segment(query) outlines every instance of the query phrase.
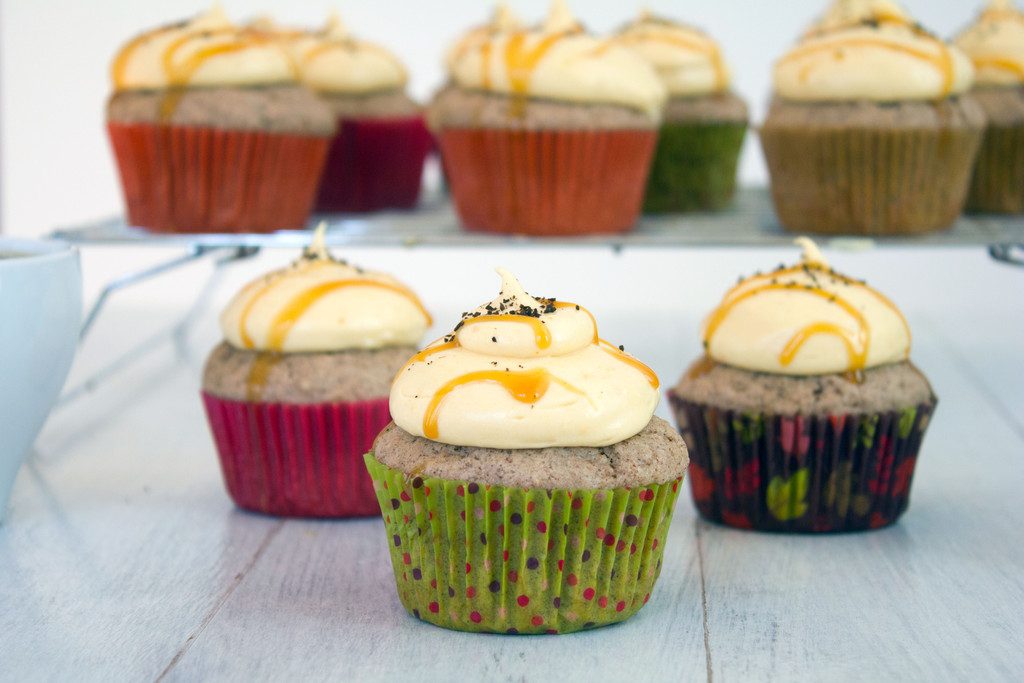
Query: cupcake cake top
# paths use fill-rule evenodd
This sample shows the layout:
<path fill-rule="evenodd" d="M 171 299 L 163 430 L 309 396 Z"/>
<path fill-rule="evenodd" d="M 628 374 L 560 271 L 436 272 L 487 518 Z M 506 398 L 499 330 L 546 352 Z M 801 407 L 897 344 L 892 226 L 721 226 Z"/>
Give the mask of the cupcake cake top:
<path fill-rule="evenodd" d="M 496 5 L 489 22 L 472 28 L 459 37 L 446 52 L 444 60 L 447 72 L 451 75 L 455 69 L 455 65 L 471 50 L 475 49 L 496 36 L 522 30 L 524 26 L 517 16 L 513 13 L 506 3 L 502 2 Z"/>
<path fill-rule="evenodd" d="M 250 86 L 294 82 L 296 73 L 288 54 L 278 42 L 266 34 L 236 26 L 228 19 L 218 4 L 210 10 L 190 20 L 160 27 L 140 34 L 123 46 L 114 59 L 110 73 L 116 91 L 165 89 L 175 87 Z"/>
<path fill-rule="evenodd" d="M 451 67 L 452 77 L 460 87 L 525 97 L 586 104 L 614 104 L 635 109 L 657 118 L 664 103 L 666 92 L 656 73 L 639 55 L 613 41 L 600 39 L 588 34 L 570 12 L 563 0 L 554 0 L 546 21 L 538 27 L 495 34 L 466 49 Z"/>
<path fill-rule="evenodd" d="M 972 60 L 976 72 L 975 83 L 985 86 L 1017 86 L 1024 82 L 1024 13 L 1017 9 L 1010 0 L 992 0 L 981 13 L 975 23 L 966 29 L 954 41 Z"/>
<path fill-rule="evenodd" d="M 901 312 L 888 298 L 865 283 L 838 273 L 831 268 L 812 240 L 802 236 L 796 242 L 804 249 L 801 263 L 788 267 L 781 264 L 775 270 L 743 279 L 725 295 L 721 303 L 703 323 L 703 342 L 706 353 L 712 360 L 741 369 L 764 373 L 802 376 L 849 373 L 908 360 L 912 335 Z"/>
<path fill-rule="evenodd" d="M 508 449 L 559 447 L 599 447 L 617 443 L 637 434 L 649 424 L 659 398 L 659 382 L 652 370 L 613 344 L 600 339 L 594 315 L 577 304 L 528 295 L 509 272 L 499 269 L 503 284 L 499 295 L 492 301 L 464 314 L 452 332 L 414 356 L 395 378 L 390 395 L 391 414 L 396 424 L 409 434 L 453 445 Z"/>
<path fill-rule="evenodd" d="M 281 32 L 281 36 L 286 42 L 298 70 L 300 80 L 312 89 L 323 92 L 359 94 L 401 89 L 407 84 L 408 75 L 403 65 L 393 53 L 378 44 L 358 39 L 351 35 L 338 14 L 333 12 L 323 28 L 312 32 Z"/>
<path fill-rule="evenodd" d="M 326 352 L 417 344 L 432 321 L 421 302 L 412 291 L 388 274 L 364 270 L 332 257 L 324 245 L 325 224 L 320 225 L 312 243 L 297 260 L 287 267 L 270 273 L 251 282 L 235 295 L 221 315 L 220 322 L 225 340 L 236 348 L 285 353 Z"/>
<path fill-rule="evenodd" d="M 730 74 L 722 56 L 718 43 L 700 29 L 654 15 L 644 10 L 638 19 L 622 28 L 615 40 L 635 50 L 654 67 L 670 96 L 679 97 L 698 96 L 721 92 L 729 88 Z"/>
<path fill-rule="evenodd" d="M 837 0 L 792 50 L 777 61 L 774 71 L 775 93 L 785 99 L 801 101 L 903 101 L 934 100 L 965 92 L 973 84 L 973 67 L 964 53 L 924 30 L 897 4 L 888 0 Z"/>

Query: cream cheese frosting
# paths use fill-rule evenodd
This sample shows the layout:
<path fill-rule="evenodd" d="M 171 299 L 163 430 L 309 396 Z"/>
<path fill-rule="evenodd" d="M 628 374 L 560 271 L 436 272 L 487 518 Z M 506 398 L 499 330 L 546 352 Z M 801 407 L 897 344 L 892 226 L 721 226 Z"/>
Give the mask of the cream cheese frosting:
<path fill-rule="evenodd" d="M 384 47 L 352 36 L 338 14 L 333 13 L 321 31 L 286 36 L 289 49 L 297 65 L 300 80 L 312 89 L 323 92 L 360 94 L 404 88 L 408 80 L 407 71 L 395 55 Z"/>
<path fill-rule="evenodd" d="M 139 35 L 123 46 L 114 60 L 111 72 L 114 88 L 119 91 L 164 89 L 174 87 L 247 86 L 294 82 L 296 75 L 289 55 L 277 41 L 264 33 L 235 26 L 227 17 L 218 4 L 212 9 L 190 20 L 158 28 Z"/>
<path fill-rule="evenodd" d="M 727 293 L 722 302 L 703 323 L 703 339 L 706 352 L 713 360 L 738 368 L 765 373 L 801 376 L 855 372 L 908 359 L 911 341 L 910 330 L 901 312 L 889 299 L 863 282 L 833 271 L 813 241 L 803 236 L 796 241 L 804 249 L 801 263 L 744 279 Z"/>
<path fill-rule="evenodd" d="M 1015 7 L 1011 0 L 992 0 L 979 16 L 975 23 L 963 31 L 955 40 L 956 45 L 965 52 L 972 61 L 976 72 L 975 84 L 985 86 L 1017 86 L 1024 82 L 1024 13 Z"/>
<path fill-rule="evenodd" d="M 451 46 L 446 52 L 444 60 L 445 66 L 449 76 L 453 73 L 456 65 L 468 52 L 479 47 L 494 37 L 503 34 L 522 30 L 524 26 L 517 16 L 513 13 L 506 3 L 501 2 L 496 5 L 490 20 L 487 24 L 474 27 L 462 34 Z"/>
<path fill-rule="evenodd" d="M 775 93 L 785 99 L 801 101 L 908 101 L 940 99 L 967 91 L 973 83 L 974 71 L 970 61 L 961 50 L 928 33 L 915 23 L 898 4 L 885 0 L 837 0 L 826 13 L 804 36 L 798 45 L 776 62 L 774 73 Z"/>
<path fill-rule="evenodd" d="M 586 309 L 575 304 L 531 297 L 509 272 L 498 269 L 502 277 L 501 293 L 491 302 L 466 313 L 453 332 L 415 355 L 395 378 L 390 395 L 390 410 L 395 423 L 408 433 L 452 445 L 510 449 L 557 447 L 600 447 L 616 443 L 639 433 L 650 421 L 659 399 L 658 379 L 650 369 L 619 348 L 599 338 L 595 319 Z"/>
<path fill-rule="evenodd" d="M 432 319 L 414 293 L 390 275 L 361 269 L 331 257 L 324 244 L 324 227 L 322 223 L 310 247 L 292 264 L 249 283 L 232 299 L 219 319 L 225 340 L 236 348 L 285 353 L 326 352 L 418 344 Z"/>
<path fill-rule="evenodd" d="M 622 29 L 616 37 L 616 41 L 635 50 L 654 67 L 670 96 L 679 97 L 690 97 L 722 92 L 728 89 L 730 81 L 730 73 L 723 59 L 718 43 L 700 29 L 642 12 L 638 19 Z"/>
<path fill-rule="evenodd" d="M 539 28 L 495 34 L 468 49 L 451 66 L 452 79 L 461 87 L 521 96 L 568 102 L 612 104 L 637 109 L 657 120 L 666 97 L 666 90 L 652 67 L 633 51 L 610 40 L 599 39 L 585 32 L 562 0 L 555 0 L 546 20 Z"/>

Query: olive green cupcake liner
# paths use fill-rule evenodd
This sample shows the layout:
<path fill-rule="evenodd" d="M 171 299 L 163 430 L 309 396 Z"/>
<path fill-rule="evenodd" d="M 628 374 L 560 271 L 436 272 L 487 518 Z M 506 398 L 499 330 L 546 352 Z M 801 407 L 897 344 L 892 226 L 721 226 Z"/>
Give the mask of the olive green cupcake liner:
<path fill-rule="evenodd" d="M 863 235 L 912 234 L 948 228 L 964 208 L 976 154 L 981 140 L 981 130 L 972 128 L 822 127 L 772 126 L 770 119 L 759 132 L 771 179 L 771 190 L 776 213 L 783 227 L 794 232 Z"/>
<path fill-rule="evenodd" d="M 737 166 L 747 128 L 746 123 L 668 122 L 661 127 L 650 174 L 646 189 L 643 209 L 645 213 L 661 213 L 717 210 L 725 207 L 735 194 Z"/>
<path fill-rule="evenodd" d="M 399 598 L 414 617 L 442 627 L 464 631 L 522 634 L 567 633 L 627 620 L 647 603 L 661 570 L 663 551 L 681 479 L 636 488 L 599 490 L 527 489 L 410 475 L 383 465 L 370 452 L 364 457 L 382 509 Z"/>
<path fill-rule="evenodd" d="M 986 129 L 976 164 L 967 201 L 967 210 L 972 212 L 993 213 L 1024 213 L 1024 124 L 1016 126 L 997 127 L 991 126 Z"/>

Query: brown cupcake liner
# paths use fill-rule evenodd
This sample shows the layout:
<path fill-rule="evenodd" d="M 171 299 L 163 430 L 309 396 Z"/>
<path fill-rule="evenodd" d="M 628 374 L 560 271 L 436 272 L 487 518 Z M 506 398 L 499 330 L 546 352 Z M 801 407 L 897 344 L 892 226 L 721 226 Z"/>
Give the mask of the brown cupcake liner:
<path fill-rule="evenodd" d="M 107 128 L 120 173 L 129 224 L 160 232 L 267 232 L 279 229 L 296 229 L 305 227 L 314 199 L 330 139 L 304 135 L 139 123 L 130 124 L 110 122 Z"/>
<path fill-rule="evenodd" d="M 922 233 L 946 228 L 954 222 L 963 209 L 970 183 L 970 174 L 981 139 L 981 131 L 971 128 L 920 128 L 808 127 L 772 126 L 770 119 L 759 132 L 771 179 L 771 191 L 777 216 L 783 228 L 800 233 L 875 235 Z"/>
<path fill-rule="evenodd" d="M 481 129 L 444 129 L 441 134 L 440 143 L 455 205 L 464 226 L 475 231 L 543 236 L 619 233 L 631 229 L 639 216 L 657 135 L 655 130 L 537 130 Z"/>
<path fill-rule="evenodd" d="M 990 126 L 985 131 L 975 167 L 967 202 L 967 210 L 972 212 L 1024 214 L 1024 124 L 1012 127 Z"/>

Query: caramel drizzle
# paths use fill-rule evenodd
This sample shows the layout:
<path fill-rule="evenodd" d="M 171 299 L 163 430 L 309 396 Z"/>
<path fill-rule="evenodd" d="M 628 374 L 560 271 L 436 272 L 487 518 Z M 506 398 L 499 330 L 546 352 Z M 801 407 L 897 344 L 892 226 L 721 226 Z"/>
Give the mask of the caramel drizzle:
<path fill-rule="evenodd" d="M 641 36 L 624 35 L 621 39 L 626 42 L 638 43 L 647 40 L 665 43 L 677 47 L 693 51 L 708 57 L 711 61 L 713 70 L 715 74 L 715 90 L 722 90 L 726 84 L 726 70 L 721 51 L 717 45 L 709 41 L 701 42 L 695 39 L 667 33 L 649 33 Z"/>
<path fill-rule="evenodd" d="M 643 374 L 647 379 L 652 388 L 656 389 L 660 386 L 660 382 L 657 376 L 651 368 L 635 358 L 627 354 L 606 340 L 600 339 L 598 344 L 599 348 L 625 363 L 633 367 Z"/>
<path fill-rule="evenodd" d="M 503 56 L 511 92 L 518 95 L 526 95 L 533 73 L 547 54 L 561 39 L 576 32 L 570 30 L 543 36 L 536 45 L 528 49 L 524 45 L 530 33 L 520 32 L 509 34 Z M 490 90 L 491 84 L 490 72 L 493 50 L 490 42 L 485 42 L 481 47 L 482 88 Z"/>
<path fill-rule="evenodd" d="M 573 393 L 584 396 L 584 392 L 563 380 L 552 375 L 546 370 L 539 368 L 525 371 L 511 371 L 489 370 L 473 372 L 454 378 L 439 388 L 429 403 L 423 419 L 423 433 L 427 438 L 436 439 L 439 433 L 439 412 L 442 404 L 449 394 L 457 388 L 468 384 L 479 383 L 496 383 L 514 399 L 525 404 L 535 404 L 545 396 L 552 384 L 556 384 Z"/>
<path fill-rule="evenodd" d="M 972 60 L 976 68 L 993 68 L 1011 72 L 1020 79 L 1024 79 L 1024 66 L 1017 62 L 1009 58 L 993 57 L 974 57 Z"/>
<path fill-rule="evenodd" d="M 708 374 L 718 365 L 714 360 L 705 354 L 691 364 L 685 374 L 685 380 L 695 380 Z"/>
<path fill-rule="evenodd" d="M 246 400 L 251 403 L 257 403 L 261 401 L 270 374 L 274 367 L 283 360 L 283 355 L 278 353 L 257 352 L 246 378 Z"/>

